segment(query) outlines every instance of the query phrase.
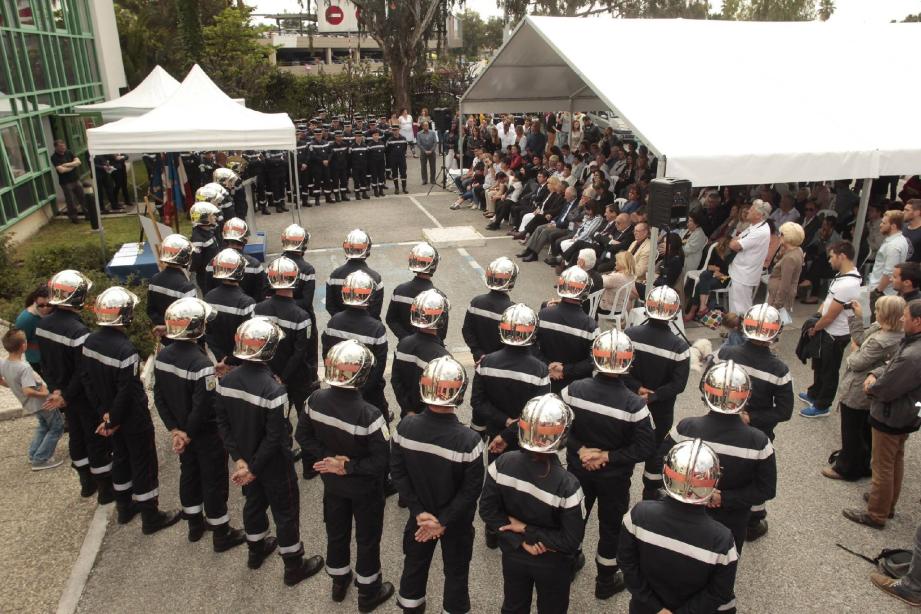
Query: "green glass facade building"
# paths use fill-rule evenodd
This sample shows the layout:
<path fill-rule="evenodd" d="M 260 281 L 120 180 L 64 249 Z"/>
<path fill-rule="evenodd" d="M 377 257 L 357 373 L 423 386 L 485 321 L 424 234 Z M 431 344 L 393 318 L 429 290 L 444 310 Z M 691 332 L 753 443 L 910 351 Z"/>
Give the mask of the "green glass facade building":
<path fill-rule="evenodd" d="M 55 202 L 58 192 L 56 173 L 50 163 L 54 139 L 64 138 L 70 149 L 84 160 L 83 171 L 88 172 L 85 130 L 87 120 L 73 113 L 74 105 L 96 102 L 107 96 L 117 96 L 124 79 L 111 0 L 0 0 L 0 114 L 0 232 Z M 101 70 L 100 50 L 111 49 L 113 41 L 122 83 L 107 77 Z M 105 22 L 105 32 L 96 23 L 101 12 Z M 99 37 L 106 37 L 109 47 L 100 46 Z"/>

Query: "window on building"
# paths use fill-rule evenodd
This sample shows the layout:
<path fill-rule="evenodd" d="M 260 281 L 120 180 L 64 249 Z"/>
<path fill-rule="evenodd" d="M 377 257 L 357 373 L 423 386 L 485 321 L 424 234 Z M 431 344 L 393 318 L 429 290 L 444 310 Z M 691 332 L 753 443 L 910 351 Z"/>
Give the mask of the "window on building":
<path fill-rule="evenodd" d="M 0 127 L 0 138 L 3 144 L 7 166 L 9 170 L 9 173 L 14 180 L 31 172 L 31 168 L 24 143 L 22 134 L 17 124 L 12 124 L 6 126 Z"/>
<path fill-rule="evenodd" d="M 19 69 L 18 62 L 14 60 L 13 49 L 13 33 L 6 31 L 0 31 L 0 51 L 2 51 L 2 57 L 7 60 L 0 64 L 0 71 L 3 75 L 0 79 L 4 86 L 3 92 L 9 94 L 20 92 L 22 89 L 19 83 Z M 7 70 L 8 72 L 9 79 L 7 79 Z"/>
<path fill-rule="evenodd" d="M 21 26 L 35 26 L 35 18 L 33 11 L 32 3 L 28 0 L 17 0 L 16 4 L 17 6 L 19 21 Z"/>
<path fill-rule="evenodd" d="M 35 90 L 44 90 L 50 87 L 46 74 L 41 46 L 41 37 L 33 34 L 25 35 L 26 46 Z"/>
<path fill-rule="evenodd" d="M 64 37 L 59 37 L 60 51 L 62 59 L 62 66 L 64 81 L 67 85 L 77 85 L 79 81 L 76 69 L 73 55 L 74 51 L 71 44 L 71 39 Z"/>
<path fill-rule="evenodd" d="M 66 30 L 67 28 L 65 16 L 64 2 L 61 0 L 52 0 L 51 5 L 52 16 L 56 29 L 61 30 Z"/>

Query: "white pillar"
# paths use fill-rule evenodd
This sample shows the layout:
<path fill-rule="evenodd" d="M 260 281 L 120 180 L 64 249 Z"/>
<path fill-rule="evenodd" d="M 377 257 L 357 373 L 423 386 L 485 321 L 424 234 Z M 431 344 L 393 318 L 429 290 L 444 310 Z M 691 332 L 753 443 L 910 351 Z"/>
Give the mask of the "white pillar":
<path fill-rule="evenodd" d="M 857 215 L 853 240 L 855 253 L 859 252 L 868 208 L 869 200 L 873 179 L 863 179 L 862 189 L 860 195 L 859 207 Z"/>
<path fill-rule="evenodd" d="M 101 213 L 99 187 L 96 175 L 95 166 L 93 162 L 93 156 L 91 152 L 88 152 L 88 157 L 93 180 L 93 187 L 96 213 L 97 217 L 97 222 L 99 229 L 100 242 L 103 267 L 107 264 L 106 245 Z"/>

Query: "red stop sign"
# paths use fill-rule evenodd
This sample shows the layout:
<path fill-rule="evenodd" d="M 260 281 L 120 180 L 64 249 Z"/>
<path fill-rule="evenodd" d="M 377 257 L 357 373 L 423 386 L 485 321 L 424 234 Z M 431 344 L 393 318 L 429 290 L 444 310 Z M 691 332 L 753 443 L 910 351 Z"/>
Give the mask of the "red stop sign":
<path fill-rule="evenodd" d="M 338 25 L 343 22 L 344 16 L 344 12 L 340 7 L 331 5 L 326 9 L 325 13 L 325 17 L 328 23 L 332 25 Z"/>

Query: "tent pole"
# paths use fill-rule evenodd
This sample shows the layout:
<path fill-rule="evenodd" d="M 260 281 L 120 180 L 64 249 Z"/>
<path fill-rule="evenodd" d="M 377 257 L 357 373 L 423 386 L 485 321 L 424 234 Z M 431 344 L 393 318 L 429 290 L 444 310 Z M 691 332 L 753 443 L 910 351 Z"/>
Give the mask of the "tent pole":
<path fill-rule="evenodd" d="M 297 163 L 296 154 L 292 155 L 289 151 L 289 161 L 293 158 L 294 161 L 293 166 L 294 170 L 293 174 L 294 182 L 294 201 L 292 211 L 292 221 L 296 222 L 299 225 L 301 225 L 300 204 L 300 196 L 299 175 L 297 167 Z M 293 167 L 289 162 L 289 170 Z"/>
<path fill-rule="evenodd" d="M 100 239 L 102 261 L 103 269 L 107 262 L 105 236 L 102 221 L 99 188 L 92 154 L 88 151 L 88 158 L 90 162 L 90 166 L 93 182 L 93 189 L 98 228 Z"/>
<path fill-rule="evenodd" d="M 465 128 L 463 109 L 463 104 L 459 100 L 458 107 L 458 136 L 457 149 L 456 153 L 458 158 L 458 170 L 462 170 L 463 166 L 463 136 Z"/>
<path fill-rule="evenodd" d="M 128 157 L 128 164 L 130 171 L 132 179 L 132 184 L 133 190 L 134 200 L 136 207 L 139 207 L 139 202 L 138 198 L 137 189 L 136 177 L 134 169 L 133 161 L 129 155 Z"/>
<path fill-rule="evenodd" d="M 859 208 L 856 220 L 855 229 L 853 239 L 853 243 L 855 251 L 859 252 L 868 208 L 869 200 L 873 179 L 868 178 L 863 180 L 862 188 L 860 194 Z"/>
<path fill-rule="evenodd" d="M 569 113 L 570 129 L 568 135 L 568 143 L 567 143 L 570 147 L 570 152 L 572 148 L 573 138 L 573 131 L 572 127 L 574 120 L 574 97 L 570 95 L 569 102 Z"/>
<path fill-rule="evenodd" d="M 649 232 L 650 248 L 647 271 L 646 282 L 647 297 L 655 280 L 656 259 L 658 254 L 658 229 L 649 225 Z M 663 157 L 659 162 L 657 169 L 657 178 L 662 178 L 666 176 L 666 159 Z"/>

